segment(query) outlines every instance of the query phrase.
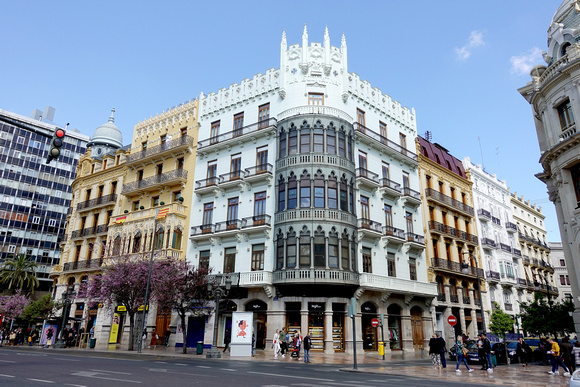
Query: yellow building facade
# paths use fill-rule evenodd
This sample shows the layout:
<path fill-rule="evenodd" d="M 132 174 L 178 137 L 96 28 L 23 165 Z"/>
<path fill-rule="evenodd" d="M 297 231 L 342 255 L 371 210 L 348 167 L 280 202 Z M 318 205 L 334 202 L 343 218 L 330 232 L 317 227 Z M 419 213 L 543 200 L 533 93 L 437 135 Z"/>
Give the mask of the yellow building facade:
<path fill-rule="evenodd" d="M 485 291 L 484 277 L 478 254 L 478 245 L 477 228 L 474 216 L 472 186 L 469 175 L 464 169 L 461 161 L 449 154 L 447 150 L 438 144 L 434 144 L 419 136 L 417 140 L 419 168 L 419 176 L 422 193 L 422 209 L 429 281 L 437 284 L 438 296 L 433 302 L 434 324 L 434 331 L 439 331 L 446 340 L 463 333 L 474 337 L 481 328 L 481 315 L 480 311 L 481 300 L 477 282 L 477 276 L 479 271 L 481 291 Z M 457 323 L 453 328 L 447 321 L 451 315 L 455 316 Z"/>

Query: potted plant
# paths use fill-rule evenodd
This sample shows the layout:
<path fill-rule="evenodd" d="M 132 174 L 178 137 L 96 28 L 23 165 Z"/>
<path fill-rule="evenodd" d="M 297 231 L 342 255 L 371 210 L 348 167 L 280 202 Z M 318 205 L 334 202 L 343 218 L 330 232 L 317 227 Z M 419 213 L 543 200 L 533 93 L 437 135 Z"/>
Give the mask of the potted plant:
<path fill-rule="evenodd" d="M 144 210 L 144 206 L 140 206 L 140 208 L 139 206 L 140 210 Z"/>
<path fill-rule="evenodd" d="M 124 210 L 124 212 L 125 214 L 129 213 L 129 210 Z"/>
<path fill-rule="evenodd" d="M 159 203 L 161 206 L 165 205 L 165 203 L 166 202 L 162 201 Z"/>

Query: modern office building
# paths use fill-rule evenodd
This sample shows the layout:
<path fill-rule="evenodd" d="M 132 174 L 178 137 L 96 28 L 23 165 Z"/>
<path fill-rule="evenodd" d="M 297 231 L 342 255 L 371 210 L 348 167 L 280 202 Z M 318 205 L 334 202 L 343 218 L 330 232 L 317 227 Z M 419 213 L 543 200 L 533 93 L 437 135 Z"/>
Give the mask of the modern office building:
<path fill-rule="evenodd" d="M 199 133 L 188 257 L 194 264 L 211 267 L 217 282 L 232 279 L 234 287 L 222 305 L 218 322 L 213 313 L 206 326 L 206 343 L 211 342 L 214 324 L 218 324 L 218 345 L 223 345 L 224 334 L 231 327 L 231 311 L 253 311 L 257 348 L 269 348 L 275 329 L 285 328 L 312 334 L 313 350 L 328 353 L 351 351 L 353 347 L 352 324 L 345 312 L 352 296 L 357 299 L 356 334 L 360 349 L 374 351 L 382 337 L 370 322 L 382 313 L 386 316 L 384 330 L 388 350 L 422 348 L 433 332 L 432 300 L 436 295 L 436 286 L 428 281 L 418 176 L 418 161 L 415 152 L 416 122 L 414 110 L 408 109 L 348 69 L 346 40 L 343 35 L 340 47 L 331 46 L 328 30 L 321 43 L 309 42 L 305 27 L 301 43 L 288 46 L 285 33 L 281 41 L 280 66 L 199 98 Z"/>
<path fill-rule="evenodd" d="M 418 135 L 419 176 L 423 201 L 422 212 L 426 243 L 426 254 L 428 266 L 428 280 L 437 284 L 438 295 L 434 303 L 436 318 L 436 330 L 442 333 L 446 339 L 451 339 L 462 333 L 475 337 L 482 329 L 481 302 L 480 293 L 485 296 L 485 279 L 479 255 L 477 229 L 473 204 L 472 182 L 461 161 L 453 156 L 441 144 L 433 143 Z M 456 317 L 457 324 L 452 327 L 446 320 L 452 315 Z"/>
<path fill-rule="evenodd" d="M 580 116 L 580 96 L 578 88 L 580 77 L 580 45 L 577 40 L 577 32 L 580 27 L 579 8 L 578 2 L 574 0 L 564 0 L 554 14 L 548 29 L 548 52 L 543 55 L 546 63 L 535 66 L 530 73 L 532 81 L 518 90 L 531 105 L 541 153 L 540 162 L 544 171 L 535 175 L 547 185 L 550 199 L 556 207 L 563 249 L 569 273 L 572 292 L 576 309 L 574 316 L 576 332 L 580 332 L 580 133 L 576 128 L 575 117 Z"/>
<path fill-rule="evenodd" d="M 89 138 L 73 130 L 67 130 L 60 157 L 47 165 L 46 161 L 52 138 L 57 126 L 53 122 L 54 108 L 48 107 L 42 115 L 39 111 L 34 118 L 29 118 L 0 109 L 0 261 L 14 255 L 25 254 L 40 264 L 37 273 L 40 283 L 39 291 L 49 291 L 54 282 L 48 277 L 52 267 L 59 264 L 61 257 L 59 244 L 64 236 L 68 212 L 72 196 L 71 183 L 75 177 L 77 162 L 86 149 Z"/>

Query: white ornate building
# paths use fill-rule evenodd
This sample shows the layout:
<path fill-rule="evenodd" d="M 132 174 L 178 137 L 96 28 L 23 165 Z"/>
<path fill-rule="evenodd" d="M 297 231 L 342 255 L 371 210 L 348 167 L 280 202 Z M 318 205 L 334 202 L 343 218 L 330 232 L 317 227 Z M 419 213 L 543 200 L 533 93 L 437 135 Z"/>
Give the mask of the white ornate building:
<path fill-rule="evenodd" d="M 572 292 L 576 309 L 574 316 L 576 332 L 580 332 L 580 134 L 577 130 L 575 120 L 580 114 L 580 44 L 578 44 L 580 27 L 580 6 L 577 0 L 564 0 L 554 14 L 548 30 L 548 52 L 543 54 L 546 64 L 538 65 L 531 70 L 532 81 L 518 90 L 532 107 L 541 154 L 540 161 L 544 170 L 536 176 L 546 183 L 551 200 L 556 206 L 563 249 L 569 273 Z"/>
<path fill-rule="evenodd" d="M 223 281 L 226 273 L 234 283 L 229 299 L 223 302 L 218 327 L 218 345 L 222 345 L 224 333 L 231 323 L 231 311 L 254 311 L 254 328 L 257 348 L 269 347 L 275 330 L 284 327 L 312 333 L 313 349 L 329 353 L 352 350 L 352 320 L 346 317 L 346 306 L 352 296 L 357 298 L 357 341 L 366 350 L 376 350 L 380 331 L 371 326 L 371 320 L 384 312 L 387 350 L 411 349 L 423 346 L 433 333 L 431 301 L 436 295 L 436 286 L 427 279 L 417 166 L 415 113 L 347 69 L 347 42 L 343 35 L 340 47 L 332 47 L 327 30 L 322 43 L 309 42 L 305 26 L 301 44 L 287 45 L 286 34 L 282 35 L 279 69 L 273 69 L 199 98 L 199 138 L 195 174 L 196 181 L 191 216 L 191 229 L 187 256 L 195 265 L 206 265 L 212 268 L 217 280 Z M 212 315 L 205 327 L 207 343 L 211 342 L 214 323 Z"/>
<path fill-rule="evenodd" d="M 570 279 L 564 253 L 561 242 L 549 242 L 548 245 L 551 250 L 550 254 L 551 264 L 554 269 L 554 284 L 558 291 L 558 296 L 557 301 L 560 302 L 573 299 Z"/>

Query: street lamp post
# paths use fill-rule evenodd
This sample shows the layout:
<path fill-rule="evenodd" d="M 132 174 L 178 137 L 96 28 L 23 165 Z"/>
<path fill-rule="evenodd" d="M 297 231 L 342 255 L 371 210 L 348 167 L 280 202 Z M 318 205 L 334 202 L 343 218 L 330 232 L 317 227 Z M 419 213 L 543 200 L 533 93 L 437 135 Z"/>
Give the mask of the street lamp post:
<path fill-rule="evenodd" d="M 480 306 L 480 310 L 482 322 L 482 332 L 486 334 L 485 319 L 481 291 L 480 274 L 480 270 L 478 267 L 478 263 L 476 258 L 469 252 L 464 252 L 463 255 L 467 255 L 474 260 L 476 266 L 475 267 L 477 281 Z M 465 274 L 469 273 L 469 264 L 465 262 L 461 264 L 462 270 Z"/>
<path fill-rule="evenodd" d="M 55 343 L 54 348 L 65 348 L 64 333 L 64 329 L 67 323 L 68 315 L 70 312 L 71 298 L 76 294 L 74 291 L 74 285 L 71 284 L 67 289 L 62 295 L 62 299 L 64 304 L 62 313 L 63 319 L 58 341 Z"/>
<path fill-rule="evenodd" d="M 217 339 L 219 316 L 219 311 L 220 299 L 228 294 L 231 288 L 231 280 L 226 277 L 225 286 L 223 287 L 217 284 L 214 276 L 214 282 L 208 282 L 208 291 L 214 295 L 215 299 L 215 306 L 214 327 L 212 347 L 208 351 L 206 354 L 206 358 L 221 358 L 221 354 L 217 347 Z"/>

